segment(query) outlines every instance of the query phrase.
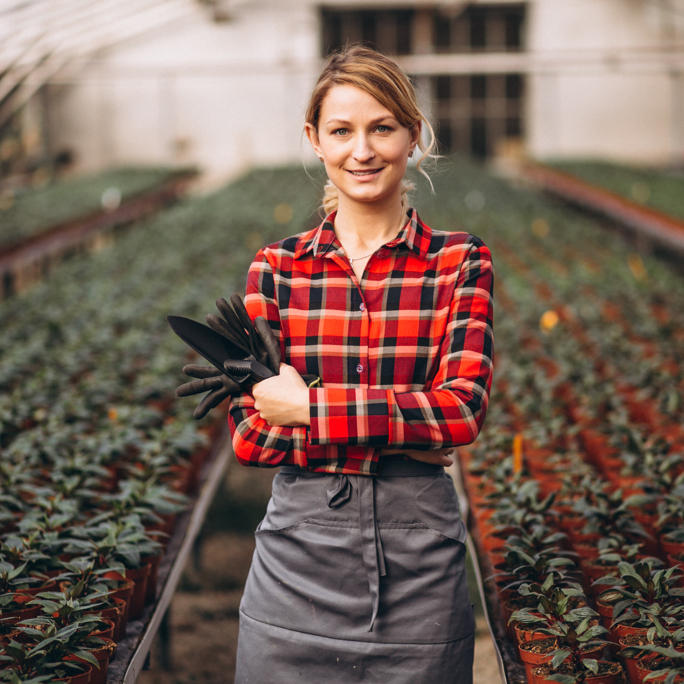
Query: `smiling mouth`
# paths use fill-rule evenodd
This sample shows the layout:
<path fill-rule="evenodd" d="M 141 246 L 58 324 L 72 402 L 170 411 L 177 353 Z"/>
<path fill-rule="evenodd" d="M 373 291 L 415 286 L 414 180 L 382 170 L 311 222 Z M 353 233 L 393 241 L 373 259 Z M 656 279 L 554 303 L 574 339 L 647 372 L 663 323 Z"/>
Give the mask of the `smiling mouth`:
<path fill-rule="evenodd" d="M 347 171 L 353 175 L 358 176 L 360 177 L 372 175 L 377 173 L 381 171 L 383 169 L 379 168 L 377 169 L 363 170 L 359 171 L 349 170 Z"/>

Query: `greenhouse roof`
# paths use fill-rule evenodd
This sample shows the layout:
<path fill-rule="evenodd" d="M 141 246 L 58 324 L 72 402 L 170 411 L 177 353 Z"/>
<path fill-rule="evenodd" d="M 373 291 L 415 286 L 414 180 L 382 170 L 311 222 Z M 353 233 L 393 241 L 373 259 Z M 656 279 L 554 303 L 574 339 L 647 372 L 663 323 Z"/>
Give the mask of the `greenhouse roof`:
<path fill-rule="evenodd" d="M 0 0 L 0 126 L 44 84 L 65 68 L 117 43 L 186 19 L 197 10 L 193 0 Z"/>

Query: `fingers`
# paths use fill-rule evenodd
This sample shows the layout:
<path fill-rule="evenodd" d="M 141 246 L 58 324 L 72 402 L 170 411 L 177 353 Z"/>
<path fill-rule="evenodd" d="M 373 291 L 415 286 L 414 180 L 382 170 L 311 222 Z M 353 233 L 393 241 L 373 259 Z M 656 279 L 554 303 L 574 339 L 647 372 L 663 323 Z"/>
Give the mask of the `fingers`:
<path fill-rule="evenodd" d="M 268 356 L 268 365 L 271 370 L 277 374 L 280 366 L 281 358 L 280 346 L 271 329 L 267 321 L 263 317 L 259 316 L 254 321 L 255 328 L 262 342 Z"/>
<path fill-rule="evenodd" d="M 194 364 L 188 364 L 183 367 L 182 372 L 190 377 L 201 378 L 217 377 L 222 375 L 221 371 L 213 366 L 202 366 Z"/>
<path fill-rule="evenodd" d="M 197 420 L 202 418 L 213 408 L 217 406 L 231 394 L 227 389 L 223 388 L 211 392 L 204 397 L 193 413 L 193 417 Z"/>
<path fill-rule="evenodd" d="M 220 377 L 215 378 L 209 378 L 193 381 L 179 386 L 176 390 L 176 396 L 180 397 L 191 396 L 209 391 L 223 388 L 223 383 Z"/>
<path fill-rule="evenodd" d="M 236 292 L 230 298 L 230 303 L 232 304 L 235 314 L 250 337 L 254 330 L 254 326 L 241 298 Z"/>
<path fill-rule="evenodd" d="M 222 319 L 213 314 L 207 314 L 205 318 L 209 327 L 223 336 L 234 345 L 245 352 L 247 355 L 251 353 L 248 337 L 240 327 L 241 334 L 237 333 L 231 326 Z"/>

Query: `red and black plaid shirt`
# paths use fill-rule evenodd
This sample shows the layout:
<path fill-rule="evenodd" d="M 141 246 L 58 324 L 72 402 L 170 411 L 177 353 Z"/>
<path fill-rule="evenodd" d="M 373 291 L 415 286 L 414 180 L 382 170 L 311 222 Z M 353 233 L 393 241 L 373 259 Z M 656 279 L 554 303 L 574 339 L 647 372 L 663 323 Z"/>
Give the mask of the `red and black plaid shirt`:
<path fill-rule="evenodd" d="M 255 409 L 250 392 L 232 398 L 229 419 L 237 460 L 244 465 L 271 467 L 288 464 L 325 472 L 375 474 L 379 471 L 379 455 L 382 447 L 429 449 L 470 444 L 478 435 L 486 414 L 492 375 L 492 297 L 493 277 L 490 251 L 479 238 L 463 232 L 448 233 L 429 229 L 412 209 L 405 227 L 371 257 L 359 283 L 333 229 L 334 213 L 317 228 L 261 249 L 248 271 L 245 304 L 251 317 L 264 316 L 280 341 L 283 360 L 302 374 L 320 375 L 323 387 L 310 389 L 311 427 L 270 427 Z"/>

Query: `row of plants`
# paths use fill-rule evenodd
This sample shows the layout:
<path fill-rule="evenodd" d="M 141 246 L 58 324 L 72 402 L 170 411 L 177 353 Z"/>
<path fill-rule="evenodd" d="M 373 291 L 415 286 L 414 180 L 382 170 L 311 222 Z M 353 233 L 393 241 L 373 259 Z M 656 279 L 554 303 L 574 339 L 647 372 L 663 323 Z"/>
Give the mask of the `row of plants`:
<path fill-rule="evenodd" d="M 425 215 L 433 226 L 455 218 L 460 226 L 482 237 L 492 249 L 495 267 L 495 379 L 486 426 L 472 449 L 459 449 L 473 521 L 472 530 L 481 551 L 480 562 L 488 575 L 490 609 L 498 616 L 503 654 L 517 652 L 521 666 L 509 661 L 511 681 L 538 682 L 678 682 L 684 675 L 683 613 L 684 523 L 683 340 L 684 284 L 679 276 L 654 259 L 635 254 L 618 236 L 602 231 L 595 222 L 523 189 L 512 187 L 460 161 L 448 206 L 426 206 Z M 487 200 L 483 209 L 471 212 L 464 200 L 474 188 Z M 437 196 L 445 191 L 437 179 Z"/>
<path fill-rule="evenodd" d="M 225 422 L 224 411 L 199 422 L 192 419 L 193 401 L 175 399 L 175 388 L 184 381 L 182 363 L 198 360 L 170 330 L 164 317 L 172 312 L 198 319 L 212 311 L 215 298 L 243 291 L 247 267 L 261 243 L 317 223 L 315 208 L 319 188 L 301 170 L 257 171 L 212 196 L 187 200 L 125 235 L 110 250 L 64 263 L 39 287 L 0 305 L 0 495 L 0 627 L 0 681 L 40 682 L 82 677 L 96 683 L 105 681 L 108 662 L 130 619 L 137 619 L 155 598 L 157 570 L 176 516 L 184 507 L 215 436 Z M 298 197 L 283 209 L 293 191 Z"/>
<path fill-rule="evenodd" d="M 121 167 L 94 174 L 76 176 L 58 180 L 38 188 L 5 189 L 0 195 L 0 250 L 7 250 L 26 240 L 49 230 L 55 226 L 96 214 L 102 211 L 110 211 L 117 208 L 120 203 L 160 187 L 174 177 L 190 171 L 168 167 Z"/>
<path fill-rule="evenodd" d="M 13 580 L 29 580 L 39 600 L 59 602 L 45 582 L 93 560 L 93 543 L 131 533 L 138 560 L 127 563 L 110 553 L 104 573 L 128 574 L 163 542 L 182 492 L 189 484 L 211 436 L 212 425 L 193 423 L 191 401 L 174 399 L 182 363 L 193 358 L 166 327 L 165 315 L 173 313 L 201 319 L 217 297 L 243 291 L 246 268 L 260 245 L 317 224 L 321 182 L 296 169 L 258 170 L 212 196 L 185 201 L 123 237 L 111 250 L 63 264 L 45 284 L 0 306 L 0 464 L 1 540 L 28 536 L 30 520 L 50 518 L 34 541 L 51 566 L 28 571 L 12 559 Z M 628 494 L 653 498 L 624 505 L 632 513 L 647 507 L 650 518 L 636 521 L 652 536 L 651 547 L 635 551 L 662 557 L 664 535 L 675 529 L 654 526 L 666 510 L 675 528 L 678 518 L 677 450 L 681 445 L 684 288 L 679 277 L 654 260 L 632 254 L 626 244 L 596 225 L 528 190 L 510 186 L 466 159 L 454 159 L 450 169 L 433 175 L 436 195 L 418 178 L 414 198 L 424 220 L 438 230 L 469 230 L 492 247 L 496 272 L 496 379 L 487 425 L 471 458 L 496 456 L 481 480 L 528 502 L 546 524 L 559 519 L 548 500 L 560 501 L 559 483 L 578 482 L 582 475 L 605 487 L 583 497 L 594 508 L 606 507 L 617 528 L 610 544 L 620 546 L 617 535 L 634 532 L 611 507 L 622 500 L 618 487 Z M 558 538 L 559 556 L 527 554 L 534 565 L 576 563 L 574 581 L 584 591 L 591 610 L 594 604 L 574 547 Z M 548 525 L 549 534 L 526 527 L 526 503 L 518 525 L 536 544 L 564 531 Z M 10 639 L 10 650 L 27 639 L 39 653 L 36 633 Z M 525 469 L 509 453 L 522 439 Z M 530 596 L 543 589 L 548 578 L 540 576 Z M 536 479 L 534 497 L 512 487 L 532 487 Z M 536 472 L 529 470 L 535 452 L 541 457 Z M 555 664 L 568 669 L 575 656 Z M 506 509 L 503 497 L 492 509 Z M 49 630 L 31 623 L 21 628 Z"/>
<path fill-rule="evenodd" d="M 555 161 L 550 164 L 553 168 L 571 174 L 588 182 L 624 196 L 628 199 L 684 220 L 684 176 L 680 171 L 640 168 L 601 161 L 579 160 L 577 161 Z"/>

